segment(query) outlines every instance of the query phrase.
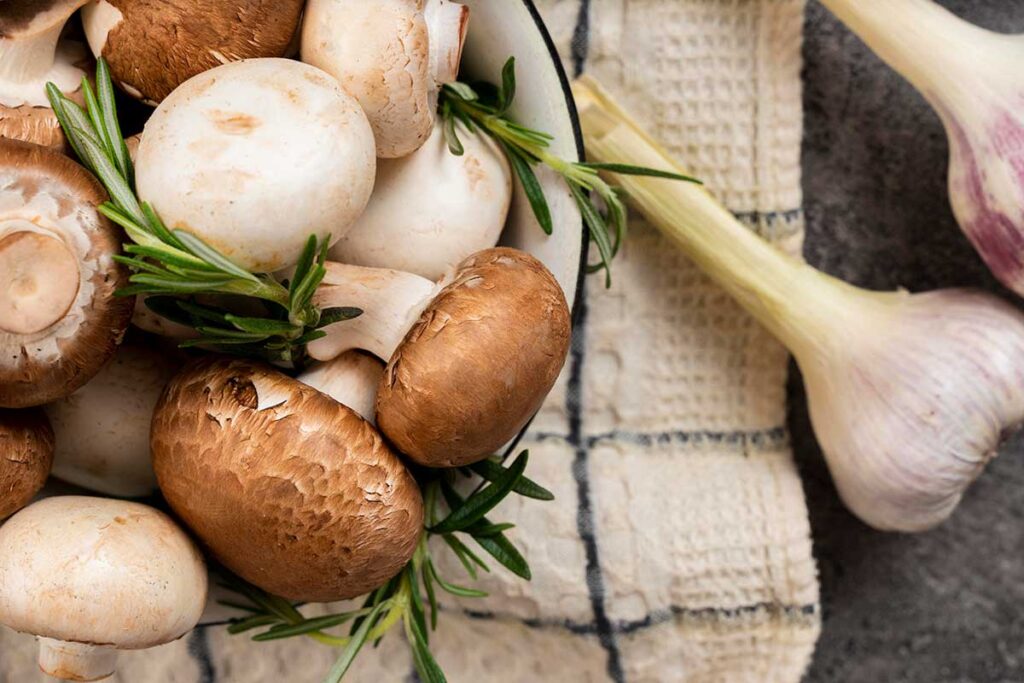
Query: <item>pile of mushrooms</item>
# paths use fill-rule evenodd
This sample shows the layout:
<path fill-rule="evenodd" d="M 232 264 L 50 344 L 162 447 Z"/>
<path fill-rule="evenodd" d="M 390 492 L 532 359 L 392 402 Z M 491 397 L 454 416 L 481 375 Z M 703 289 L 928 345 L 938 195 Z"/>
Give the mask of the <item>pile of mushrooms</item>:
<path fill-rule="evenodd" d="M 138 2 L 123 0 L 20 0 L 0 10 L 0 491 L 0 594 L 0 623 L 39 637 L 41 669 L 58 679 L 97 680 L 114 673 L 117 650 L 144 648 L 178 638 L 196 625 L 206 600 L 206 570 L 200 549 L 237 576 L 276 596 L 307 603 L 362 596 L 389 581 L 411 560 L 423 533 L 424 506 L 415 472 L 470 464 L 493 455 L 525 426 L 552 386 L 569 351 L 570 321 L 564 293 L 544 264 L 526 253 L 497 245 L 507 219 L 514 185 L 505 153 L 487 138 L 462 130 L 463 156 L 451 154 L 435 111 L 441 86 L 456 79 L 470 10 L 450 0 L 261 0 Z M 150 204 L 169 228 L 192 233 L 246 270 L 289 278 L 311 234 L 331 246 L 325 278 L 312 299 L 317 308 L 359 307 L 361 317 L 326 325 L 323 337 L 307 344 L 308 364 L 300 369 L 172 347 L 197 331 L 157 316 L 141 298 L 116 296 L 131 274 L 115 260 L 127 237 L 96 209 L 107 197 L 97 180 L 69 155 L 42 86 L 49 80 L 73 94 L 94 67 L 80 44 L 65 39 L 64 26 L 81 6 L 88 46 L 109 63 L 114 82 L 130 97 L 155 107 L 140 131 L 126 121 L 138 198 Z M 108 498 L 65 496 L 33 501 L 50 475 Z M 162 494 L 175 519 L 130 500 Z"/>

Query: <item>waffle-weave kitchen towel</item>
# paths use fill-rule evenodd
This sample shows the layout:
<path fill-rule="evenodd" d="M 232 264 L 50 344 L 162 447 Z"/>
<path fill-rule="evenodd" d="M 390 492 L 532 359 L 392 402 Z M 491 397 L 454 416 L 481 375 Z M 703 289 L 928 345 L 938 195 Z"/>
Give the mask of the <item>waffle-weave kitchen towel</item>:
<path fill-rule="evenodd" d="M 789 450 L 785 425 L 786 354 L 772 339 L 653 230 L 635 218 L 624 252 L 614 264 L 615 286 L 605 291 L 601 277 L 591 279 L 570 365 L 527 440 L 532 452 L 530 475 L 556 492 L 556 503 L 508 501 L 495 516 L 511 521 L 535 573 L 529 584 L 498 571 L 482 580 L 490 598 L 447 605 L 433 646 L 452 683 L 552 681 L 787 683 L 801 679 L 819 631 L 818 591 L 803 493 Z M 747 224 L 791 250 L 799 250 L 802 232 L 799 155 L 801 133 L 800 48 L 804 0 L 544 0 L 540 5 L 570 70 L 588 69 L 600 77 Z M 116 681 L 134 683 L 316 683 L 327 672 L 337 652 L 305 640 L 257 644 L 213 628 L 151 652 L 125 655 Z M 397 633 L 359 657 L 352 681 L 415 681 L 408 652 Z M 5 632 L 0 635 L 0 681 L 30 683 L 45 679 L 35 670 L 32 639 Z M 457 563 L 445 563 L 444 573 L 461 577 Z"/>

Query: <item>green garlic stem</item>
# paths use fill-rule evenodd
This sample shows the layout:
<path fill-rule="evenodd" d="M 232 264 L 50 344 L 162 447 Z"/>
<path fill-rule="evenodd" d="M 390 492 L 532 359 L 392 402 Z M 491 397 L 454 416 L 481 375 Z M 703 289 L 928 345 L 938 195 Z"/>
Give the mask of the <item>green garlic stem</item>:
<path fill-rule="evenodd" d="M 868 293 L 826 275 L 781 252 L 745 227 L 701 185 L 641 176 L 614 176 L 649 220 L 690 257 L 702 269 L 794 353 L 810 344 L 825 345 L 842 319 L 848 315 L 861 322 L 866 307 L 875 307 L 891 294 Z M 573 86 L 585 135 L 588 153 L 594 160 L 630 164 L 687 174 L 591 79 L 584 77 Z"/>

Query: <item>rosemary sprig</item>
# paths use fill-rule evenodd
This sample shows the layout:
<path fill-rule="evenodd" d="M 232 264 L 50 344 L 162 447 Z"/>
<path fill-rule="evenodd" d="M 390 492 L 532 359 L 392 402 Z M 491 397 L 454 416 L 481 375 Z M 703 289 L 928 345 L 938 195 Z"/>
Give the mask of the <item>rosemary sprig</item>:
<path fill-rule="evenodd" d="M 461 562 L 469 577 L 475 581 L 479 570 L 490 571 L 490 566 L 465 544 L 464 538 L 472 540 L 487 554 L 516 575 L 529 580 L 531 575 L 527 562 L 504 533 L 514 527 L 506 523 L 492 524 L 485 516 L 513 492 L 536 500 L 554 500 L 552 493 L 524 476 L 529 453 L 524 450 L 507 468 L 497 459 L 490 459 L 466 468 L 444 470 L 424 484 L 425 526 L 413 557 L 398 575 L 366 597 L 357 609 L 316 617 L 304 617 L 295 605 L 268 594 L 236 577 L 227 577 L 224 586 L 244 597 L 244 602 L 222 601 L 225 605 L 246 612 L 246 616 L 233 620 L 227 631 L 237 634 L 261 630 L 251 638 L 260 642 L 303 636 L 343 650 L 325 681 L 340 682 L 362 647 L 368 642 L 375 642 L 401 622 L 419 677 L 426 683 L 444 683 L 446 678 L 430 651 L 429 636 L 436 629 L 439 610 L 438 594 L 445 593 L 461 598 L 485 598 L 487 593 L 443 579 L 431 554 L 429 543 L 431 537 L 440 537 Z M 479 487 L 465 499 L 456 490 L 457 480 L 473 477 L 475 472 L 480 478 Z M 349 633 L 342 635 L 328 632 L 346 625 Z"/>
<path fill-rule="evenodd" d="M 618 190 L 599 177 L 602 170 L 624 175 L 637 175 L 700 183 L 696 178 L 659 170 L 622 164 L 603 164 L 567 161 L 550 152 L 553 136 L 518 124 L 509 114 L 516 92 L 515 59 L 510 57 L 503 67 L 500 87 L 487 83 L 471 85 L 459 81 L 443 86 L 439 105 L 446 138 L 451 153 L 460 156 L 465 152 L 456 124 L 460 124 L 472 134 L 479 131 L 495 140 L 504 151 L 520 183 L 538 222 L 545 233 L 552 234 L 554 227 L 550 208 L 534 169 L 539 164 L 546 166 L 561 176 L 580 210 L 591 240 L 598 249 L 599 261 L 588 266 L 589 272 L 605 271 L 606 286 L 611 286 L 611 261 L 619 252 L 627 226 L 627 210 Z"/>
<path fill-rule="evenodd" d="M 131 241 L 115 259 L 132 269 L 131 285 L 117 292 L 119 296 L 157 295 L 146 304 L 158 314 L 195 329 L 200 338 L 184 342 L 183 346 L 203 346 L 231 354 L 252 356 L 294 364 L 300 362 L 307 343 L 324 335 L 321 327 L 362 314 L 357 308 L 319 310 L 312 303 L 313 294 L 327 272 L 324 267 L 328 241 L 319 242 L 315 236 L 310 237 L 290 283 L 286 286 L 267 273 L 254 274 L 242 268 L 197 237 L 180 229 L 169 230 L 149 204 L 139 200 L 135 188 L 133 166 L 119 125 L 113 84 L 107 62 L 101 58 L 97 65 L 95 92 L 87 78 L 83 80 L 86 109 L 69 99 L 52 82 L 46 86 L 50 103 L 74 151 L 105 187 L 112 199 L 98 207 L 99 212 L 123 228 Z M 237 295 L 263 301 L 266 315 L 257 317 L 236 316 L 223 309 L 198 303 L 195 296 L 205 294 Z"/>

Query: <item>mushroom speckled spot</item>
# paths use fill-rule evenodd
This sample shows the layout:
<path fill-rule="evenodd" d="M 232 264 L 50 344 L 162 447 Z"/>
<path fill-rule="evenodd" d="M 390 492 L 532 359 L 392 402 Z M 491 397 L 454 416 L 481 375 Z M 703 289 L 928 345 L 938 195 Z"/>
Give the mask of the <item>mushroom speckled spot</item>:
<path fill-rule="evenodd" d="M 530 584 L 498 570 L 482 579 L 485 600 L 447 601 L 432 647 L 452 682 L 621 681 L 632 683 L 796 683 L 808 664 L 820 626 L 818 587 L 802 488 L 792 460 L 785 424 L 786 352 L 656 232 L 635 215 L 610 291 L 591 277 L 570 362 L 525 442 L 531 450 L 530 476 L 556 493 L 553 504 L 508 499 L 496 515 L 518 525 L 513 532 L 534 570 Z M 789 251 L 799 250 L 803 226 L 800 186 L 801 99 L 800 56 L 804 0 L 543 0 L 537 3 L 570 70 L 586 69 L 597 76 L 745 222 Z M 317 682 L 327 673 L 338 652 L 309 641 L 295 640 L 256 644 L 216 628 L 151 651 L 125 654 L 115 681 L 158 683 Z M 360 656 L 346 681 L 416 681 L 407 647 L 397 633 Z M 31 639 L 0 632 L 0 681 L 32 683 L 43 679 L 35 672 Z M 458 565 L 445 561 L 442 573 L 461 578 Z"/>

